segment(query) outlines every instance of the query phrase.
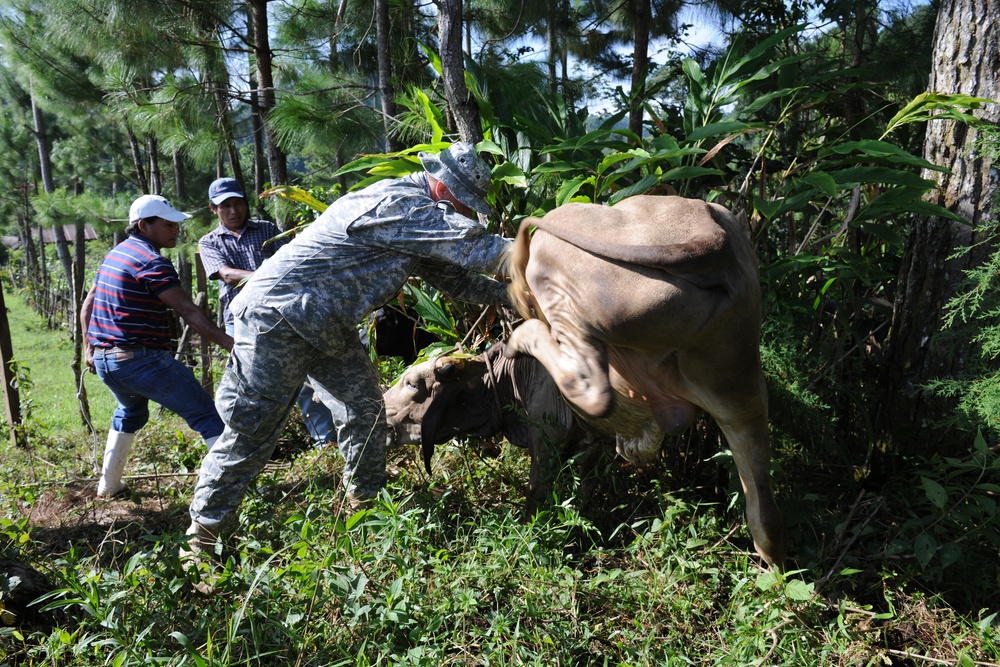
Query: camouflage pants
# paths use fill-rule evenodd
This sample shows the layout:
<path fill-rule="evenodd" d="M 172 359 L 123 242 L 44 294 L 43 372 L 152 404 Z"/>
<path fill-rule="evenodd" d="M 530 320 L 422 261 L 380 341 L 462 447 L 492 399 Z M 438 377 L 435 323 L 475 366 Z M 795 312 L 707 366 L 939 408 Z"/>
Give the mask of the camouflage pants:
<path fill-rule="evenodd" d="M 345 327 L 339 348 L 319 350 L 304 339 L 274 310 L 248 309 L 244 320 L 238 319 L 235 328 L 235 344 L 216 395 L 216 406 L 227 427 L 203 459 L 190 510 L 192 520 L 206 527 L 220 531 L 233 519 L 247 488 L 269 460 L 307 373 L 312 381 L 316 397 L 331 409 L 337 429 L 338 446 L 345 461 L 343 480 L 349 495 L 362 498 L 375 496 L 385 483 L 386 419 L 377 374 L 353 327 Z"/>

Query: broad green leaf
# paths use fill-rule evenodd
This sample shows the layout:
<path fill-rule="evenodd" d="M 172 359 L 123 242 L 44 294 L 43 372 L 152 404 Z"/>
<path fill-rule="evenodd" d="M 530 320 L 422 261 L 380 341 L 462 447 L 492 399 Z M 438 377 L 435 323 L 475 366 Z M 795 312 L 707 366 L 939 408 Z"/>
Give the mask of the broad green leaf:
<path fill-rule="evenodd" d="M 799 579 L 795 579 L 788 582 L 785 587 L 785 595 L 792 600 L 801 601 L 807 601 L 812 599 L 815 595 L 813 583 L 808 583 Z"/>
<path fill-rule="evenodd" d="M 812 172 L 802 179 L 802 180 L 831 198 L 836 195 L 838 191 L 836 181 L 828 174 L 824 172 Z"/>
<path fill-rule="evenodd" d="M 593 184 L 594 180 L 592 176 L 581 175 L 563 182 L 556 195 L 556 207 L 566 204 L 576 194 L 583 185 L 588 183 Z"/>
<path fill-rule="evenodd" d="M 916 538 L 914 545 L 914 552 L 919 564 L 925 569 L 932 559 L 937 549 L 937 541 L 927 533 L 923 533 Z"/>
<path fill-rule="evenodd" d="M 862 183 L 876 183 L 906 186 L 928 190 L 934 187 L 934 183 L 914 173 L 888 167 L 876 166 L 858 166 L 840 170 L 833 170 L 827 172 L 841 188 L 849 188 Z"/>
<path fill-rule="evenodd" d="M 758 590 L 764 591 L 771 590 L 779 584 L 781 577 L 782 576 L 770 570 L 760 574 L 756 579 L 755 584 Z"/>
<path fill-rule="evenodd" d="M 754 209 L 766 219 L 771 220 L 774 218 L 782 206 L 782 202 L 779 200 L 765 200 L 756 195 L 753 196 L 754 205 Z"/>
<path fill-rule="evenodd" d="M 659 179 L 663 182 L 696 178 L 708 175 L 720 175 L 724 173 L 720 170 L 711 168 L 692 166 L 683 166 L 670 169 Z"/>
<path fill-rule="evenodd" d="M 308 206 L 319 213 L 324 212 L 329 205 L 315 198 L 312 194 L 305 189 L 290 185 L 283 185 L 268 189 L 260 194 L 260 198 L 266 198 L 272 196 L 277 196 L 284 199 Z"/>
<path fill-rule="evenodd" d="M 528 183 L 527 178 L 522 170 L 515 164 L 511 162 L 504 162 L 494 167 L 492 174 L 493 180 L 507 183 L 515 187 L 524 188 L 528 188 Z"/>
<path fill-rule="evenodd" d="M 936 481 L 921 475 L 921 485 L 927 498 L 933 505 L 939 509 L 944 509 L 947 504 L 947 500 L 948 496 L 946 491 L 942 485 Z"/>
<path fill-rule="evenodd" d="M 955 542 L 950 542 L 942 545 L 939 551 L 939 555 L 942 568 L 946 568 L 958 561 L 962 555 L 962 549 L 961 545 Z"/>
<path fill-rule="evenodd" d="M 658 184 L 660 180 L 658 176 L 654 174 L 648 174 L 637 182 L 616 192 L 609 198 L 608 203 L 613 204 L 632 196 L 643 194 L 647 192 Z"/>
<path fill-rule="evenodd" d="M 574 164 L 566 161 L 554 160 L 555 161 L 542 163 L 536 166 L 532 171 L 533 174 L 538 174 L 561 173 L 569 171 L 579 171 L 582 166 L 578 164 Z"/>
<path fill-rule="evenodd" d="M 706 138 L 717 136 L 729 136 L 746 130 L 752 127 L 744 122 L 731 121 L 708 124 L 696 129 L 688 135 L 687 139 L 692 142 L 696 142 Z"/>

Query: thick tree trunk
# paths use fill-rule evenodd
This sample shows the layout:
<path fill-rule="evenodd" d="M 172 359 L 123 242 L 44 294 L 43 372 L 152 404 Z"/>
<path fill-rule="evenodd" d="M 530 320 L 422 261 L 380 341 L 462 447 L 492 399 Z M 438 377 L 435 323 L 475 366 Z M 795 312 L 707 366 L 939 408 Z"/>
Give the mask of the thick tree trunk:
<path fill-rule="evenodd" d="M 953 295 L 964 271 L 981 263 L 990 249 L 986 243 L 954 259 L 948 259 L 957 251 L 983 239 L 977 229 L 993 212 L 993 197 L 997 184 L 990 177 L 991 163 L 976 152 L 977 131 L 968 126 L 945 120 L 928 122 L 924 158 L 951 170 L 950 175 L 926 171 L 924 177 L 937 179 L 939 187 L 930 197 L 937 203 L 964 217 L 964 224 L 930 217 L 916 221 L 911 229 L 903 259 L 894 306 L 893 321 L 881 385 L 881 404 L 877 411 L 878 426 L 888 449 L 924 453 L 966 443 L 950 442 L 949 434 L 940 429 L 940 423 L 950 415 L 954 403 L 921 388 L 930 380 L 957 376 L 966 365 L 965 350 L 960 346 L 937 346 L 935 336 L 940 331 L 942 308 Z M 941 0 L 934 41 L 934 66 L 928 87 L 931 91 L 1000 99 L 1000 24 L 995 19 L 998 11 L 995 0 Z M 994 124 L 1000 122 L 998 105 L 988 105 L 975 115 Z"/>
<path fill-rule="evenodd" d="M 442 76 L 445 94 L 461 139 L 474 144 L 482 141 L 483 135 L 477 103 L 467 88 L 465 81 L 462 23 L 463 23 L 462 0 L 441 0 L 439 7 L 439 29 L 440 55 L 442 63 Z"/>
<path fill-rule="evenodd" d="M 635 8 L 635 32 L 633 58 L 633 67 L 631 83 L 629 126 L 630 131 L 642 137 L 643 108 L 645 94 L 645 86 L 648 63 L 648 50 L 651 15 L 651 7 L 650 0 L 637 0 Z"/>
<path fill-rule="evenodd" d="M 378 50 L 378 77 L 379 93 L 385 130 L 386 152 L 395 152 L 401 150 L 402 146 L 393 135 L 393 126 L 397 111 L 394 99 L 395 92 L 392 80 L 391 41 L 391 25 L 389 13 L 389 0 L 375 0 L 375 4 Z"/>

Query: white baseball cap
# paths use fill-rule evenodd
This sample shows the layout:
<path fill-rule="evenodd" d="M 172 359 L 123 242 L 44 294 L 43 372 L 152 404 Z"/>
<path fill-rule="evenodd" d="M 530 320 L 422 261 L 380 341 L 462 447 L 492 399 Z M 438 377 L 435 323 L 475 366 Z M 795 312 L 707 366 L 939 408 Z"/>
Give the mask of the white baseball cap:
<path fill-rule="evenodd" d="M 130 224 L 146 218 L 156 217 L 177 223 L 182 222 L 193 217 L 175 209 L 167 199 L 159 195 L 142 195 L 133 202 L 130 208 L 129 219 Z"/>

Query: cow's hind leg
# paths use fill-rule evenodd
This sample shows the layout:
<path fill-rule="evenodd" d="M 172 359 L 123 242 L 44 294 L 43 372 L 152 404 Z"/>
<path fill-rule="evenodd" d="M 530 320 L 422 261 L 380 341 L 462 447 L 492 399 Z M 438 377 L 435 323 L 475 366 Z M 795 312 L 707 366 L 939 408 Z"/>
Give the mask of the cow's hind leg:
<path fill-rule="evenodd" d="M 770 471 L 770 454 L 766 419 L 761 418 L 739 423 L 729 423 L 719 422 L 732 452 L 746 500 L 746 516 L 756 550 L 773 568 L 784 570 L 786 551 L 784 521 L 773 495 Z"/>
<path fill-rule="evenodd" d="M 606 417 L 614 407 L 613 392 L 609 381 L 607 352 L 603 346 L 596 346 L 584 337 L 568 337 L 558 341 L 546 323 L 536 318 L 525 322 L 514 330 L 504 351 L 506 356 L 513 357 L 518 353 L 530 355 L 539 360 L 555 381 L 560 391 L 565 398 L 587 414 L 597 418 Z"/>

